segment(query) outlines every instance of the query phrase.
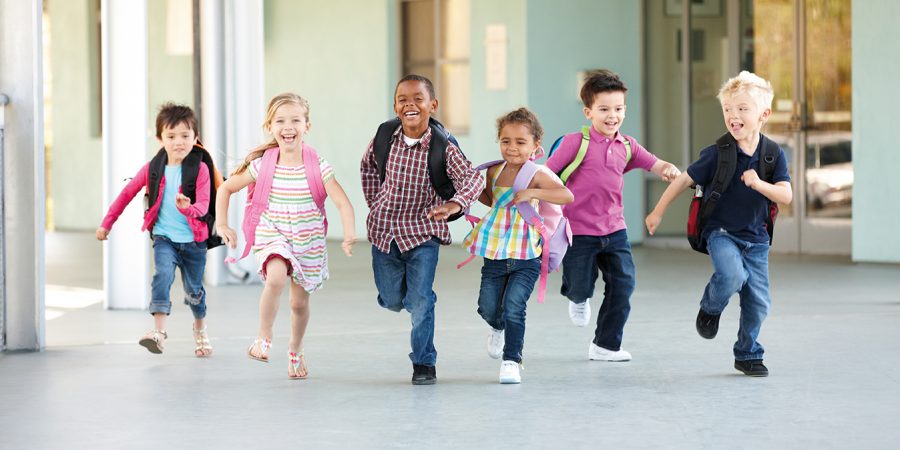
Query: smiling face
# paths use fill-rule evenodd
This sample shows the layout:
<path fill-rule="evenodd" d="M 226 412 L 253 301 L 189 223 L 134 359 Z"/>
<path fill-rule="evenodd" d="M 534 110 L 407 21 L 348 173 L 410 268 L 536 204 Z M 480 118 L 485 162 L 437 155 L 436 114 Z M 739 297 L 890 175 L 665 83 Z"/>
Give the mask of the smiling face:
<path fill-rule="evenodd" d="M 167 154 L 167 164 L 172 166 L 179 165 L 190 152 L 197 141 L 197 137 L 195 131 L 184 122 L 179 122 L 173 127 L 163 126 L 162 131 L 158 139 L 159 143 L 163 146 Z"/>
<path fill-rule="evenodd" d="M 418 81 L 404 81 L 397 85 L 394 102 L 394 111 L 400 119 L 405 135 L 412 138 L 419 138 L 425 133 L 431 116 L 437 109 L 438 104 L 437 100 L 431 97 L 424 82 Z"/>
<path fill-rule="evenodd" d="M 540 142 L 536 142 L 533 130 L 527 124 L 511 122 L 502 126 L 499 135 L 499 142 L 501 154 L 503 158 L 508 164 L 518 166 L 524 164 L 537 150 Z"/>
<path fill-rule="evenodd" d="M 724 120 L 726 127 L 731 135 L 739 142 L 746 141 L 752 141 L 754 137 L 758 134 L 771 113 L 771 108 L 761 109 L 756 99 L 745 91 L 739 91 L 731 95 L 723 96 L 721 101 Z"/>
<path fill-rule="evenodd" d="M 584 107 L 584 113 L 586 118 L 591 121 L 594 130 L 608 137 L 614 137 L 620 128 L 625 117 L 625 93 L 621 91 L 604 91 L 596 94 L 591 108 Z"/>
<path fill-rule="evenodd" d="M 300 149 L 302 144 L 303 138 L 308 132 L 311 126 L 308 120 L 308 111 L 302 105 L 291 102 L 283 104 L 276 109 L 270 121 L 267 125 L 267 131 L 272 134 L 281 149 L 287 151 Z"/>

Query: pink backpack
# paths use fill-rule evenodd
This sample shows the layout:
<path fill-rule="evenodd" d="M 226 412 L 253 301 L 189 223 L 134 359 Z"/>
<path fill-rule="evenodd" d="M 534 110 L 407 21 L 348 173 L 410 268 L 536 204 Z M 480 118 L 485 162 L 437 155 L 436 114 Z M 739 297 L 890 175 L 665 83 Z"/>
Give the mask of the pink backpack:
<path fill-rule="evenodd" d="M 279 147 L 273 147 L 266 150 L 263 155 L 256 181 L 248 186 L 248 195 L 242 227 L 246 243 L 241 259 L 248 255 L 255 240 L 255 230 L 259 222 L 261 215 L 267 207 L 279 151 Z M 324 203 L 327 195 L 324 187 L 317 153 L 312 147 L 304 143 L 302 149 L 302 156 L 308 184 L 313 198 L 320 212 L 325 220 L 325 229 L 327 234 L 328 223 L 326 216 Z M 230 258 L 225 262 L 233 262 Z"/>
<path fill-rule="evenodd" d="M 563 216 L 563 206 L 541 201 L 537 210 L 528 202 L 523 202 L 516 204 L 517 211 L 524 219 L 538 231 L 542 239 L 541 271 L 538 292 L 538 302 L 543 303 L 546 290 L 547 279 L 550 271 L 557 270 L 566 252 L 572 241 L 572 234 L 567 219 Z M 543 166 L 528 160 L 522 167 L 514 180 L 512 188 L 514 193 L 526 188 L 539 170 L 557 179 L 557 175 Z M 479 165 L 476 170 L 482 170 L 504 162 L 503 160 L 496 160 Z M 466 219 L 474 224 L 478 222 L 480 218 L 466 214 Z M 474 258 L 474 254 L 456 267 L 460 268 Z"/>

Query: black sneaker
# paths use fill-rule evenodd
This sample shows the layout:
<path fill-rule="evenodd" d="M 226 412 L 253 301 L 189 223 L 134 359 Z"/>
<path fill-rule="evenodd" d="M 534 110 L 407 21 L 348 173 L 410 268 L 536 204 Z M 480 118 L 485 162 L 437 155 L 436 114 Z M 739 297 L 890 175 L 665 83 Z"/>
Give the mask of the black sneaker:
<path fill-rule="evenodd" d="M 759 377 L 765 377 L 769 375 L 768 370 L 761 359 L 754 360 L 749 360 L 741 361 L 735 360 L 734 368 L 748 376 Z"/>
<path fill-rule="evenodd" d="M 436 383 L 436 373 L 435 366 L 430 366 L 413 364 L 413 368 L 414 370 L 411 381 L 413 385 L 430 385 Z"/>
<path fill-rule="evenodd" d="M 700 308 L 696 321 L 696 330 L 700 336 L 706 339 L 712 339 L 716 337 L 718 331 L 719 321 L 721 314 L 708 314 Z"/>

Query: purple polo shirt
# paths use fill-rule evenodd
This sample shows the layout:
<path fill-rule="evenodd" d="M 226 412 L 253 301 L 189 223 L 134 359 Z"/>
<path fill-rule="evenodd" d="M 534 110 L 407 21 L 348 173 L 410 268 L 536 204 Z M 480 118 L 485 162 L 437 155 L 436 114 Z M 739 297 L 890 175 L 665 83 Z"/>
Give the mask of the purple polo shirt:
<path fill-rule="evenodd" d="M 619 133 L 612 139 L 601 134 L 591 127 L 590 132 L 591 138 L 586 156 L 577 170 L 570 176 L 566 185 L 574 195 L 574 202 L 564 207 L 564 215 L 568 218 L 573 235 L 604 236 L 626 228 L 623 212 L 622 194 L 624 183 L 623 174 L 638 167 L 649 172 L 658 158 L 643 147 L 633 138 Z M 581 131 L 566 135 L 558 148 L 546 162 L 546 166 L 554 172 L 559 173 L 574 159 L 581 144 Z M 626 166 L 626 148 L 624 142 L 626 138 L 630 141 L 632 149 L 632 157 Z"/>

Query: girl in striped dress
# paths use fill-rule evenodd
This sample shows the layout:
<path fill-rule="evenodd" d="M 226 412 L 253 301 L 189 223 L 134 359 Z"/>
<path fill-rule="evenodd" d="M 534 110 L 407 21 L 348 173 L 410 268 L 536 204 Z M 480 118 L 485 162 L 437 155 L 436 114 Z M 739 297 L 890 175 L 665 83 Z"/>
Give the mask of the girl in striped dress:
<path fill-rule="evenodd" d="M 486 175 L 486 186 L 478 200 L 491 208 L 464 240 L 463 245 L 472 255 L 484 257 L 477 313 L 492 327 L 488 339 L 488 354 L 495 359 L 502 357 L 500 383 L 521 383 L 520 370 L 524 340 L 526 303 L 540 274 L 541 262 L 541 238 L 538 232 L 527 223 L 517 211 L 515 204 L 522 202 L 533 202 L 536 208 L 538 200 L 561 205 L 571 203 L 574 198 L 569 190 L 551 173 L 539 169 L 527 188 L 513 193 L 513 182 L 525 162 L 539 157 L 544 153 L 540 146 L 543 130 L 536 116 L 526 108 L 520 108 L 497 119 L 499 146 L 504 163 L 488 168 Z"/>
<path fill-rule="evenodd" d="M 236 248 L 236 232 L 228 226 L 227 211 L 230 196 L 253 183 L 269 185 L 266 207 L 257 215 L 245 213 L 245 236 L 260 264 L 259 273 L 265 284 L 260 300 L 260 323 L 257 338 L 248 349 L 248 357 L 268 363 L 272 339 L 272 331 L 282 291 L 286 285 L 290 285 L 291 325 L 291 338 L 288 345 L 288 376 L 293 379 L 307 378 L 308 372 L 303 351 L 303 339 L 309 319 L 309 294 L 319 289 L 328 277 L 326 242 L 326 222 L 323 212 L 315 201 L 311 190 L 318 180 L 308 180 L 307 173 L 320 173 L 325 192 L 332 200 L 340 213 L 344 236 L 342 248 L 348 257 L 355 239 L 354 213 L 349 199 L 335 177 L 332 167 L 323 158 L 317 157 L 318 169 L 305 167 L 303 138 L 310 128 L 308 101 L 294 94 L 288 93 L 273 97 L 268 106 L 264 129 L 273 136 L 272 140 L 252 151 L 217 192 L 217 231 L 229 247 Z M 277 161 L 273 156 L 274 166 L 266 165 L 264 156 L 271 148 L 277 148 Z"/>

